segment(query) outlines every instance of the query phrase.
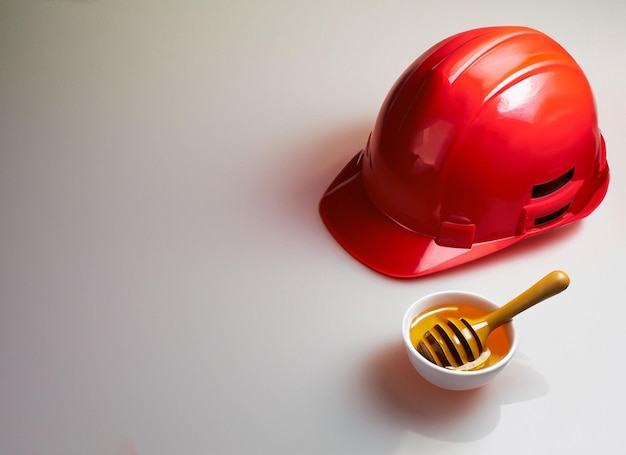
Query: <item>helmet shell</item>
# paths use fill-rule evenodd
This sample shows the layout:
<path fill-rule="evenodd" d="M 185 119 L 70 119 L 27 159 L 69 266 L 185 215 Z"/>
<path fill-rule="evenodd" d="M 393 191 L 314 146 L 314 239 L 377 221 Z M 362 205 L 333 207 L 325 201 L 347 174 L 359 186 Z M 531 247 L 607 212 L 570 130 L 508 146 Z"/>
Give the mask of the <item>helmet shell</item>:
<path fill-rule="evenodd" d="M 587 215 L 602 201 L 608 187 L 609 175 L 603 138 L 598 127 L 594 97 L 588 81 L 579 65 L 560 45 L 543 33 L 524 27 L 489 27 L 460 33 L 435 45 L 409 66 L 392 88 L 383 104 L 365 149 L 350 169 L 345 169 L 321 200 L 320 209 L 322 217 L 332 233 L 347 250 L 367 265 L 382 273 L 403 277 L 420 276 L 478 258 L 530 236 L 557 228 Z M 361 217 L 356 227 L 347 216 L 331 212 L 346 211 L 347 204 L 366 207 L 370 215 Z M 344 192 L 355 191 L 345 186 L 358 186 L 360 191 L 341 203 L 325 201 L 341 187 Z M 387 227 L 372 230 L 374 211 L 385 216 Z M 391 258 L 372 250 L 372 245 L 387 251 Z M 402 241 L 416 235 L 420 240 Z"/>

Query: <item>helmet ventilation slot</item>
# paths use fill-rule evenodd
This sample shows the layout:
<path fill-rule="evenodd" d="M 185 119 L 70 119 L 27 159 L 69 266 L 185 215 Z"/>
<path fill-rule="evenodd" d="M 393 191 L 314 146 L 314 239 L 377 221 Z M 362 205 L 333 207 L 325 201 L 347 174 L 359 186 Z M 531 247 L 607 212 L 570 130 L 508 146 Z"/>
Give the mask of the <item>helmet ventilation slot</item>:
<path fill-rule="evenodd" d="M 569 171 L 553 180 L 548 182 L 533 186 L 532 193 L 532 198 L 539 198 L 550 194 L 562 187 L 569 182 L 572 178 L 574 174 L 574 168 L 569 170 Z"/>
<path fill-rule="evenodd" d="M 560 209 L 552 213 L 535 219 L 534 224 L 535 227 L 546 224 L 556 219 L 565 213 L 569 207 L 569 203 L 567 205 Z"/>

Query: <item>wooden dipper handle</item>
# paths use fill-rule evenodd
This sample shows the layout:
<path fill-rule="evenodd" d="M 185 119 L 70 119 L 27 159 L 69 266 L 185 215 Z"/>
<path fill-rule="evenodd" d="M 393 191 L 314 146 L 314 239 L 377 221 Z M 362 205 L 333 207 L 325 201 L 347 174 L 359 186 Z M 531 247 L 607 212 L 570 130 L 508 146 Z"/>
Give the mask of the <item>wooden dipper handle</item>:
<path fill-rule="evenodd" d="M 557 270 L 551 272 L 537 282 L 529 288 L 500 308 L 488 314 L 484 319 L 491 331 L 492 330 L 505 323 L 511 320 L 514 316 L 540 302 L 563 291 L 568 287 L 570 282 L 569 277 L 564 271 Z"/>

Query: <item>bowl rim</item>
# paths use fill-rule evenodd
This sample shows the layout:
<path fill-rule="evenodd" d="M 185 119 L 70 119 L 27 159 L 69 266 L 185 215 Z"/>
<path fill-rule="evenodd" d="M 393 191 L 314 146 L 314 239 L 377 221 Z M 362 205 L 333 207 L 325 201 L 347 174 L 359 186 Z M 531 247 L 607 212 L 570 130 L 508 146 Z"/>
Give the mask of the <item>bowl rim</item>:
<path fill-rule="evenodd" d="M 420 313 L 429 308 L 437 306 L 437 304 L 423 306 L 431 299 L 444 296 L 461 295 L 478 301 L 494 309 L 499 308 L 498 304 L 480 294 L 474 292 L 455 290 L 444 290 L 425 295 L 411 304 L 404 314 L 402 325 L 402 332 L 404 344 L 410 356 L 418 361 L 423 367 L 435 372 L 453 377 L 470 377 L 483 376 L 501 369 L 508 364 L 517 351 L 519 339 L 512 321 L 505 324 L 510 336 L 511 344 L 507 354 L 490 366 L 476 370 L 458 370 L 439 366 L 429 361 L 420 354 L 412 343 L 410 337 L 410 328 L 412 320 Z M 424 306 L 421 311 L 415 312 L 416 308 Z"/>

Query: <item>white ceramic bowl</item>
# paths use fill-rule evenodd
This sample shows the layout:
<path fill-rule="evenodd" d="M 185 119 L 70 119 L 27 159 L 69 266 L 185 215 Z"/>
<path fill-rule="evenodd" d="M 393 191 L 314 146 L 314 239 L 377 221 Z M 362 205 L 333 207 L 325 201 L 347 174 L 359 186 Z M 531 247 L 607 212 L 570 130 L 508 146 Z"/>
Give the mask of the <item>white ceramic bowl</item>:
<path fill-rule="evenodd" d="M 428 295 L 413 303 L 405 314 L 402 325 L 402 332 L 405 349 L 414 368 L 428 381 L 441 388 L 452 390 L 467 390 L 481 387 L 493 379 L 509 362 L 517 350 L 518 342 L 512 321 L 501 328 L 506 330 L 511 343 L 508 353 L 494 364 L 478 370 L 462 371 L 440 367 L 430 362 L 421 355 L 412 344 L 410 337 L 410 328 L 414 318 L 432 308 L 455 302 L 462 303 L 486 310 L 491 311 L 498 308 L 497 304 L 479 295 L 471 293 L 458 291 L 445 291 Z"/>

